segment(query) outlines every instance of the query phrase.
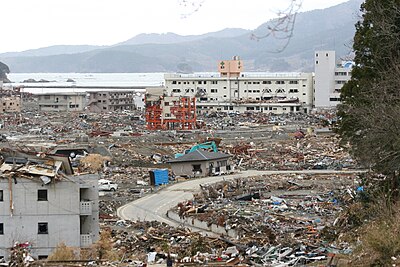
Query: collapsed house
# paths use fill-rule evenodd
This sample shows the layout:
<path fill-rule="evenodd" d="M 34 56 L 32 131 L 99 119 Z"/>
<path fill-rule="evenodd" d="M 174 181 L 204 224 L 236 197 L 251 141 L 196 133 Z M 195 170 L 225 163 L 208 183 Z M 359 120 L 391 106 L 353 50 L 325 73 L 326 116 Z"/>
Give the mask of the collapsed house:
<path fill-rule="evenodd" d="M 3 158 L 0 170 L 0 236 L 0 257 L 8 259 L 11 249 L 16 243 L 23 244 L 29 244 L 31 255 L 38 258 L 46 258 L 61 242 L 70 247 L 88 247 L 99 239 L 99 223 L 98 182 L 98 175 L 91 174 L 78 176 L 74 174 L 69 157 L 61 155 L 52 155 L 41 153 L 28 153 L 2 148 L 1 152 Z"/>

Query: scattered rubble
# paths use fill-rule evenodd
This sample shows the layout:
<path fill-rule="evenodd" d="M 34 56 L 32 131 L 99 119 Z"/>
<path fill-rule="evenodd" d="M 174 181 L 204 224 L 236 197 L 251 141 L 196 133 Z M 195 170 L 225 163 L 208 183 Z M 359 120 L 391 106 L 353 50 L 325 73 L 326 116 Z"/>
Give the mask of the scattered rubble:
<path fill-rule="evenodd" d="M 142 222 L 122 221 L 117 218 L 116 211 L 118 207 L 158 190 L 150 185 L 149 170 L 169 167 L 164 163 L 196 144 L 211 140 L 216 142 L 219 152 L 232 154 L 239 170 L 255 169 L 260 170 L 291 170 L 360 168 L 358 164 L 339 145 L 339 139 L 325 127 L 335 121 L 333 114 L 328 112 L 314 115 L 294 114 L 277 116 L 253 113 L 224 115 L 216 113 L 198 118 L 203 121 L 206 129 L 189 131 L 145 131 L 145 121 L 139 119 L 141 112 L 96 114 L 88 113 L 51 113 L 39 112 L 33 108 L 19 115 L 6 114 L 2 117 L 1 142 L 6 147 L 12 147 L 21 151 L 47 154 L 62 150 L 69 155 L 75 172 L 79 174 L 98 173 L 100 177 L 118 185 L 117 190 L 101 192 L 99 205 L 101 229 L 110 229 L 114 249 L 121 257 L 120 262 L 109 262 L 107 266 L 140 266 L 151 261 L 165 264 L 169 254 L 177 267 L 189 264 L 224 264 L 228 266 L 295 266 L 328 259 L 330 254 L 351 251 L 347 244 L 330 244 L 323 237 L 325 228 L 334 224 L 338 214 L 354 196 L 354 178 L 347 175 L 323 176 L 299 175 L 282 175 L 258 177 L 202 186 L 202 191 L 193 200 L 182 204 L 175 211 L 179 216 L 214 224 L 235 234 L 217 237 L 205 236 L 191 232 L 183 227 L 176 228 L 156 222 Z M 67 149 L 80 148 L 72 154 Z M 323 127 L 329 131 L 320 131 Z"/>

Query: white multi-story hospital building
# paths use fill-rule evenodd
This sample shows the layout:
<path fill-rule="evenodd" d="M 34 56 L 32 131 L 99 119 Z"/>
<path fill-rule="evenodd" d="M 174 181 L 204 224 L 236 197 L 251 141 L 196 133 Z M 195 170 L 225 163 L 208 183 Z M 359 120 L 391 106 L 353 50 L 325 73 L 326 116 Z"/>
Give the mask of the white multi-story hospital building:
<path fill-rule="evenodd" d="M 335 106 L 338 102 L 340 94 L 340 89 L 344 82 L 349 79 L 352 65 L 347 64 L 339 67 L 336 63 L 334 51 L 317 51 L 315 55 L 315 75 L 311 73 L 273 73 L 243 72 L 243 61 L 236 56 L 231 60 L 223 60 L 218 63 L 218 73 L 172 74 L 165 74 L 165 93 L 169 96 L 185 96 L 196 97 L 197 113 L 208 113 L 217 111 L 226 112 L 238 112 L 242 113 L 247 111 L 278 114 L 287 113 L 303 112 L 308 113 L 314 108 Z"/>

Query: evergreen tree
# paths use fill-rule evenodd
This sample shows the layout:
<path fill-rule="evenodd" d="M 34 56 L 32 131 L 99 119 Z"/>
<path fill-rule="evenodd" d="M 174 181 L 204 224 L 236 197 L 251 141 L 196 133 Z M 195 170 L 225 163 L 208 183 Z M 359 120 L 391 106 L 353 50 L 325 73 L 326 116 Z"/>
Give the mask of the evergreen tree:
<path fill-rule="evenodd" d="M 366 0 L 361 7 L 363 14 L 362 18 L 356 25 L 356 32 L 353 47 L 355 54 L 355 66 L 352 72 L 352 78 L 343 88 L 341 93 L 342 103 L 338 110 L 341 120 L 338 130 L 344 141 L 350 142 L 353 154 L 363 163 L 377 171 L 387 175 L 391 189 L 398 189 L 398 175 L 400 168 L 400 34 L 400 0 Z"/>

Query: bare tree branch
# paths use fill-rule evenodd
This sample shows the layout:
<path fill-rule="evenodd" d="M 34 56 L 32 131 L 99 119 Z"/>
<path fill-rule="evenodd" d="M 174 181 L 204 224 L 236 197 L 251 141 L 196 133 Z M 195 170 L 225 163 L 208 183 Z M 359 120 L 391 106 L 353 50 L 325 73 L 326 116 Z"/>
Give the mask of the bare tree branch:
<path fill-rule="evenodd" d="M 279 53 L 285 50 L 289 44 L 291 39 L 293 36 L 297 14 L 301 7 L 304 0 L 290 0 L 290 4 L 286 9 L 276 12 L 277 18 L 272 20 L 267 26 L 264 34 L 260 35 L 255 34 L 251 34 L 250 38 L 253 40 L 259 41 L 263 39 L 271 37 L 278 40 L 283 40 L 282 46 L 277 49 L 272 51 L 267 51 L 273 53 Z M 205 0 L 178 0 L 180 6 L 184 7 L 188 11 L 182 14 L 181 13 L 181 18 L 186 18 L 198 11 L 202 6 Z"/>
<path fill-rule="evenodd" d="M 184 19 L 190 16 L 199 10 L 202 6 L 205 1 L 206 0 L 178 0 L 179 5 L 185 9 L 186 10 L 184 14 L 183 12 L 181 15 L 181 18 Z"/>
<path fill-rule="evenodd" d="M 274 51 L 269 52 L 278 53 L 284 51 L 289 44 L 291 39 L 293 36 L 297 14 L 300 9 L 302 5 L 303 0 L 291 0 L 290 5 L 284 10 L 278 11 L 277 14 L 278 18 L 271 21 L 267 26 L 267 30 L 265 34 L 261 35 L 252 34 L 251 37 L 252 40 L 260 41 L 260 40 L 265 38 L 272 37 L 279 40 L 284 40 L 283 46 Z"/>

